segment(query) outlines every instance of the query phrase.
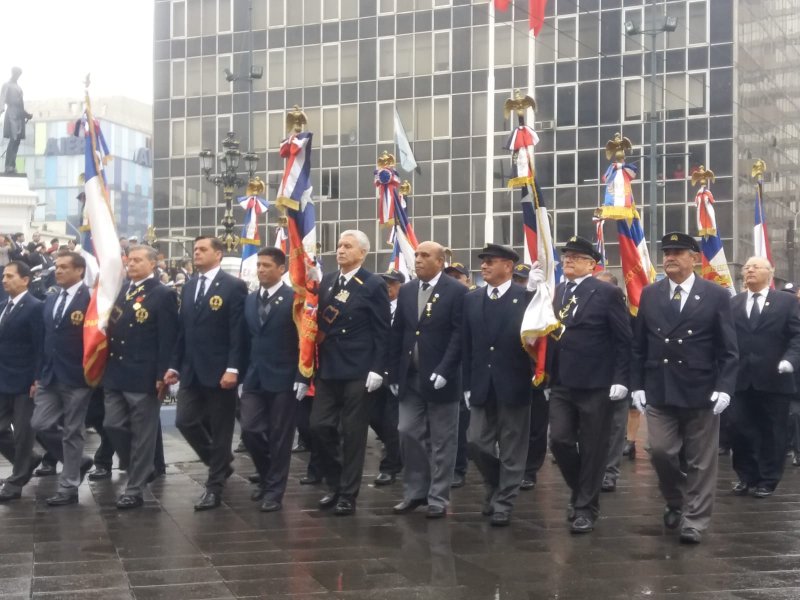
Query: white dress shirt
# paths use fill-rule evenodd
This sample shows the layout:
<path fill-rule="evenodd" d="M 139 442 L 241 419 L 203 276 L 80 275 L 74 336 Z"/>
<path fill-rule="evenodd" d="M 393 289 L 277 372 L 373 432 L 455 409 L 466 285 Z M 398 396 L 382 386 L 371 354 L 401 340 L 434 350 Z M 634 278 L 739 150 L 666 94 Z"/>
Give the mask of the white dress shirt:
<path fill-rule="evenodd" d="M 267 295 L 267 297 L 271 297 L 283 286 L 283 281 L 279 280 L 278 282 L 269 288 L 261 288 L 261 297 L 263 300 L 265 292 Z"/>
<path fill-rule="evenodd" d="M 55 317 L 59 305 L 61 301 L 60 297 L 63 291 L 67 291 L 67 296 L 66 301 L 64 307 L 64 315 L 67 311 L 79 288 L 83 285 L 83 281 L 80 281 L 69 288 L 61 291 L 55 302 L 53 312 L 53 317 Z"/>
<path fill-rule="evenodd" d="M 435 287 L 437 284 L 442 275 L 442 271 L 440 271 L 437 275 L 430 280 L 426 282 L 419 280 L 419 288 L 421 291 L 423 283 L 427 283 L 430 284 L 430 287 Z"/>
<path fill-rule="evenodd" d="M 221 266 L 218 266 L 204 273 L 198 273 L 197 278 L 197 287 L 196 287 L 194 299 L 196 303 L 197 298 L 200 288 L 200 277 L 205 277 L 206 279 L 204 289 L 204 293 L 207 294 L 210 288 L 211 283 L 217 275 L 221 268 Z"/>
<path fill-rule="evenodd" d="M 670 292 L 670 302 L 674 295 L 676 289 L 680 284 L 681 290 L 681 296 L 680 309 L 682 311 L 689 296 L 689 294 L 695 282 L 696 275 L 692 272 L 686 280 L 679 284 L 671 280 L 669 280 Z"/>
<path fill-rule="evenodd" d="M 345 287 L 360 269 L 361 267 L 360 265 L 352 270 L 346 273 L 340 272 L 336 282 L 340 281 L 342 276 L 345 278 Z"/>
<path fill-rule="evenodd" d="M 510 288 L 512 284 L 512 280 L 510 279 L 504 283 L 499 286 L 493 286 L 487 284 L 486 289 L 487 296 L 491 299 L 493 290 L 497 288 L 498 292 L 497 299 L 501 298 Z"/>
<path fill-rule="evenodd" d="M 760 296 L 757 300 L 758 302 L 759 314 L 763 311 L 765 304 L 767 295 L 769 291 L 769 286 L 757 292 L 747 291 L 746 314 L 749 316 L 751 312 L 754 300 L 754 294 L 759 292 Z"/>
<path fill-rule="evenodd" d="M 13 298 L 9 298 L 9 300 L 4 310 L 0 315 L 1 320 L 5 315 L 13 310 L 24 297 L 28 290 L 25 290 Z"/>

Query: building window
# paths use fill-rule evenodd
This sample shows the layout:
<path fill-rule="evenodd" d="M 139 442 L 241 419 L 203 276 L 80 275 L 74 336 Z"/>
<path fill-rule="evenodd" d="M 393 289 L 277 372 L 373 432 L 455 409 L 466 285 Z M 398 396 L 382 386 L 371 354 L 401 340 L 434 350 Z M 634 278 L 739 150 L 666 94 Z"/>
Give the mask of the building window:
<path fill-rule="evenodd" d="M 231 31 L 232 15 L 232 4 L 231 0 L 218 0 L 218 33 L 226 33 Z"/>
<path fill-rule="evenodd" d="M 341 43 L 340 76 L 343 83 L 358 81 L 359 58 L 358 60 L 358 41 L 350 41 Z"/>
<path fill-rule="evenodd" d="M 431 98 L 417 98 L 415 101 L 415 140 L 428 140 L 432 138 L 432 126 L 431 103 Z"/>
<path fill-rule="evenodd" d="M 432 190 L 434 194 L 439 193 L 449 193 L 451 188 L 450 179 L 450 161 L 436 161 L 432 163 Z"/>
<path fill-rule="evenodd" d="M 171 122 L 171 150 L 170 155 L 174 157 L 179 156 L 183 156 L 185 153 L 185 124 L 183 119 L 176 119 Z"/>
<path fill-rule="evenodd" d="M 322 18 L 322 0 L 303 0 L 304 2 L 303 20 L 302 25 L 321 23 Z M 337 0 L 326 0 L 327 3 L 335 3 Z M 298 3 L 299 3 L 299 0 L 291 0 Z"/>
<path fill-rule="evenodd" d="M 556 116 L 557 126 L 562 127 L 575 126 L 576 104 L 576 96 L 575 84 L 556 87 Z"/>
<path fill-rule="evenodd" d="M 172 3 L 172 38 L 183 38 L 186 34 L 186 5 L 184 1 L 180 1 Z"/>
<path fill-rule="evenodd" d="M 303 87 L 303 71 L 304 69 L 302 51 L 302 46 L 295 46 L 286 49 L 286 88 L 299 88 Z"/>
<path fill-rule="evenodd" d="M 267 128 L 268 136 L 267 145 L 268 149 L 273 148 L 278 148 L 280 144 L 285 138 L 285 113 L 282 111 L 270 111 L 268 114 L 268 119 Z M 317 124 L 309 124 L 313 126 Z"/>
<path fill-rule="evenodd" d="M 339 17 L 339 0 L 325 0 L 323 3 L 323 16 L 322 14 L 323 21 L 329 21 L 333 20 L 338 21 Z"/>
<path fill-rule="evenodd" d="M 339 190 L 339 169 L 322 169 L 321 176 L 321 195 L 329 199 L 337 199 L 340 197 Z"/>
<path fill-rule="evenodd" d="M 202 66 L 201 58 L 191 58 L 186 61 L 186 96 L 189 97 L 200 96 L 201 92 Z"/>
<path fill-rule="evenodd" d="M 394 106 L 394 102 L 385 102 L 378 104 L 378 141 L 383 143 L 393 141 L 394 137 L 394 115 L 393 117 Z"/>
<path fill-rule="evenodd" d="M 414 66 L 415 64 L 414 75 L 428 75 L 432 73 L 432 37 L 431 33 L 418 33 L 414 35 L 415 57 Z"/>
<path fill-rule="evenodd" d="M 285 0 L 268 0 L 268 27 L 280 27 L 285 25 Z"/>
<path fill-rule="evenodd" d="M 215 35 L 217 32 L 217 0 L 202 0 L 202 35 Z"/>
<path fill-rule="evenodd" d="M 413 46 L 414 40 L 412 34 L 398 36 L 396 39 L 396 75 L 399 77 L 412 75 L 413 71 Z"/>
<path fill-rule="evenodd" d="M 305 87 L 312 86 L 317 86 L 321 84 L 321 46 L 307 45 L 304 51 L 304 63 L 303 67 L 304 83 Z"/>
<path fill-rule="evenodd" d="M 395 0 L 378 0 L 378 14 L 391 14 L 395 13 L 396 9 L 395 4 Z"/>
<path fill-rule="evenodd" d="M 557 185 L 573 185 L 576 181 L 576 157 L 575 152 L 569 152 L 567 153 L 558 153 L 556 159 L 556 177 Z"/>
<path fill-rule="evenodd" d="M 253 114 L 252 126 L 253 128 L 253 149 L 256 151 L 262 151 L 267 150 L 267 116 L 265 112 L 257 112 Z"/>
<path fill-rule="evenodd" d="M 442 97 L 437 97 L 433 99 L 433 138 L 451 138 L 451 113 L 450 96 L 444 96 Z"/>
<path fill-rule="evenodd" d="M 644 50 L 643 37 L 641 34 L 630 36 L 625 34 L 625 23 L 630 22 L 637 27 L 641 28 L 643 21 L 642 17 L 643 13 L 641 8 L 624 10 L 623 15 L 623 24 L 624 46 L 624 52 L 640 52 Z"/>
<path fill-rule="evenodd" d="M 562 60 L 574 59 L 577 55 L 577 51 L 576 20 L 574 16 L 567 18 L 557 18 L 558 28 L 557 40 L 558 46 L 557 50 L 558 52 L 557 59 Z"/>
<path fill-rule="evenodd" d="M 201 16 L 201 4 L 198 2 L 190 2 L 186 8 L 186 33 L 187 37 L 196 37 L 202 35 L 201 24 L 202 23 Z"/>
<path fill-rule="evenodd" d="M 334 106 L 332 107 L 327 107 L 322 109 L 322 144 L 325 146 L 335 146 L 339 144 L 339 106 Z"/>
<path fill-rule="evenodd" d="M 268 62 L 267 71 L 268 89 L 283 89 L 284 85 L 284 69 L 285 51 L 282 49 L 277 49 L 268 51 L 267 62 Z"/>
<path fill-rule="evenodd" d="M 642 90 L 642 78 L 623 80 L 624 108 L 624 121 L 637 121 L 642 119 L 642 101 L 643 97 Z"/>
<path fill-rule="evenodd" d="M 185 183 L 184 178 L 171 178 L 170 195 L 170 207 L 185 206 Z"/>
<path fill-rule="evenodd" d="M 186 119 L 185 126 L 185 133 L 186 147 L 185 151 L 187 156 L 195 156 L 202 150 L 201 137 L 201 119 L 198 117 Z"/>
<path fill-rule="evenodd" d="M 172 62 L 172 76 L 171 80 L 172 86 L 172 91 L 171 96 L 176 98 L 184 96 L 186 91 L 185 80 L 185 60 L 176 60 Z"/>
<path fill-rule="evenodd" d="M 512 59 L 511 47 L 512 35 L 511 27 L 506 24 L 495 25 L 495 66 L 507 66 L 511 65 Z"/>
<path fill-rule="evenodd" d="M 341 12 L 341 19 L 351 19 L 358 18 L 359 14 L 359 0 L 340 0 L 341 6 L 340 10 Z"/>
<path fill-rule="evenodd" d="M 379 38 L 377 46 L 378 52 L 377 60 L 379 68 L 378 73 L 378 78 L 392 78 L 395 74 L 395 37 L 386 37 L 384 38 Z"/>
<path fill-rule="evenodd" d="M 216 95 L 217 91 L 217 85 L 218 73 L 216 65 L 216 56 L 207 56 L 202 58 L 202 95 L 207 96 L 212 95 Z"/>
<path fill-rule="evenodd" d="M 358 104 L 350 104 L 340 106 L 340 145 L 345 146 L 354 145 L 358 143 Z"/>
<path fill-rule="evenodd" d="M 688 44 L 705 44 L 708 38 L 707 33 L 708 24 L 707 15 L 707 8 L 705 0 L 698 2 L 690 2 L 688 6 Z"/>
<path fill-rule="evenodd" d="M 339 81 L 339 47 L 338 43 L 324 45 L 322 48 L 323 64 L 323 71 L 322 76 L 323 84 L 331 83 L 335 83 Z"/>
<path fill-rule="evenodd" d="M 232 70 L 232 55 L 221 55 L 217 57 L 217 71 L 218 89 L 220 93 L 225 93 L 230 92 L 233 88 L 233 82 L 228 82 L 226 78 L 225 69 Z M 254 80 L 254 90 L 259 91 L 264 91 L 263 88 L 257 87 L 259 82 Z"/>

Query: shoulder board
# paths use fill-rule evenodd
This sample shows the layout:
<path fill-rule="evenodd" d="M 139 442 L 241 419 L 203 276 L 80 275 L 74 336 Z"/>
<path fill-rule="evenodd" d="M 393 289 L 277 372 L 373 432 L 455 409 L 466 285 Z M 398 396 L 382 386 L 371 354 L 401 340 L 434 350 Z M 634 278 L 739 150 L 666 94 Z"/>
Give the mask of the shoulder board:
<path fill-rule="evenodd" d="M 352 279 L 356 281 L 359 285 L 363 285 L 363 281 L 357 277 L 355 276 L 354 275 Z"/>

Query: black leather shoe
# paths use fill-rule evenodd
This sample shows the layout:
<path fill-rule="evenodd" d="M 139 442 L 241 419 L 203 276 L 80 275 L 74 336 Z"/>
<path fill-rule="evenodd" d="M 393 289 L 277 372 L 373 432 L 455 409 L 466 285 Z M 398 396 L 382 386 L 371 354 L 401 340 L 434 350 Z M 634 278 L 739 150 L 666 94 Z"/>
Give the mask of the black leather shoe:
<path fill-rule="evenodd" d="M 55 465 L 44 463 L 38 468 L 34 469 L 33 475 L 37 477 L 42 477 L 53 476 L 57 474 L 57 470 Z"/>
<path fill-rule="evenodd" d="M 354 514 L 356 509 L 355 501 L 347 498 L 340 498 L 336 504 L 334 511 L 334 514 L 338 516 L 346 516 Z"/>
<path fill-rule="evenodd" d="M 259 484 L 261 480 L 260 481 L 260 477 L 258 474 L 254 474 L 247 477 L 247 478 L 249 482 L 255 484 Z"/>
<path fill-rule="evenodd" d="M 763 499 L 768 497 L 772 495 L 774 490 L 771 489 L 765 486 L 758 486 L 751 491 L 751 495 L 755 498 Z"/>
<path fill-rule="evenodd" d="M 465 475 L 457 473 L 455 473 L 451 482 L 451 488 L 459 488 L 465 486 Z"/>
<path fill-rule="evenodd" d="M 282 506 L 279 502 L 274 501 L 270 500 L 265 500 L 260 507 L 260 512 L 275 512 L 281 510 Z"/>
<path fill-rule="evenodd" d="M 664 526 L 668 529 L 676 529 L 680 524 L 682 513 L 681 509 L 673 508 L 666 506 L 663 515 L 663 520 Z"/>
<path fill-rule="evenodd" d="M 125 494 L 120 496 L 116 503 L 116 507 L 121 510 L 134 509 L 143 506 L 144 502 L 142 496 L 137 496 Z"/>
<path fill-rule="evenodd" d="M 35 473 L 38 469 L 42 463 L 42 456 L 36 454 L 32 456 L 29 468 L 29 479 L 34 476 Z"/>
<path fill-rule="evenodd" d="M 4 489 L 0 491 L 0 502 L 7 502 L 12 500 L 21 499 L 21 492 L 17 491 L 18 492 L 14 492 Z"/>
<path fill-rule="evenodd" d="M 202 511 L 214 509 L 221 505 L 221 498 L 219 494 L 206 491 L 200 499 L 194 506 L 194 511 Z"/>
<path fill-rule="evenodd" d="M 91 458 L 85 457 L 82 460 L 80 467 L 80 482 L 82 483 L 85 477 L 88 472 L 94 466 L 94 462 Z"/>
<path fill-rule="evenodd" d="M 382 486 L 389 485 L 395 482 L 396 478 L 394 474 L 382 472 L 375 478 L 374 482 L 376 486 Z"/>
<path fill-rule="evenodd" d="M 796 467 L 800 466 L 800 454 L 796 453 L 795 453 L 792 460 L 792 465 Z"/>
<path fill-rule="evenodd" d="M 418 507 L 427 505 L 427 499 L 423 498 L 424 499 L 418 499 L 404 500 L 398 504 L 393 507 L 394 514 L 406 514 L 414 511 Z"/>
<path fill-rule="evenodd" d="M 510 514 L 503 512 L 496 512 L 491 515 L 490 524 L 495 527 L 504 527 L 510 525 Z"/>
<path fill-rule="evenodd" d="M 243 441 L 243 440 L 240 439 L 236 447 L 233 451 L 235 453 L 246 453 L 247 449 Z"/>
<path fill-rule="evenodd" d="M 726 447 L 720 446 L 718 449 L 718 455 L 723 456 L 727 455 L 730 453 L 730 449 Z"/>
<path fill-rule="evenodd" d="M 63 492 L 59 492 L 53 496 L 46 499 L 46 503 L 50 506 L 63 506 L 73 504 L 77 504 L 79 500 L 77 493 L 73 494 L 68 494 Z"/>
<path fill-rule="evenodd" d="M 255 488 L 251 493 L 250 500 L 255 502 L 263 500 L 263 499 L 267 491 L 261 488 Z"/>
<path fill-rule="evenodd" d="M 696 529 L 687 527 L 682 529 L 680 533 L 680 542 L 683 544 L 700 544 L 702 536 L 700 532 Z"/>
<path fill-rule="evenodd" d="M 592 519 L 584 515 L 580 515 L 575 518 L 571 525 L 570 529 L 571 533 L 579 534 L 588 533 L 593 531 L 594 523 Z"/>
<path fill-rule="evenodd" d="M 732 490 L 733 495 L 740 496 L 744 496 L 748 495 L 750 489 L 749 485 L 741 481 L 738 481 L 733 485 Z"/>
<path fill-rule="evenodd" d="M 532 480 L 528 479 L 523 479 L 520 485 L 520 489 L 523 490 L 530 490 L 534 488 L 536 484 L 536 482 Z"/>
<path fill-rule="evenodd" d="M 447 513 L 446 507 L 441 506 L 429 505 L 427 509 L 426 518 L 431 519 L 437 519 L 445 517 Z"/>
<path fill-rule="evenodd" d="M 494 509 L 491 503 L 492 502 L 485 502 L 482 507 L 481 514 L 485 516 L 492 516 L 494 513 Z"/>
<path fill-rule="evenodd" d="M 112 475 L 111 470 L 104 467 L 96 467 L 92 472 L 88 474 L 88 481 L 98 481 L 108 479 L 110 479 Z"/>
<path fill-rule="evenodd" d="M 314 477 L 306 475 L 299 480 L 300 485 L 316 485 L 321 483 L 322 479 L 318 477 Z"/>
<path fill-rule="evenodd" d="M 601 487 L 601 492 L 615 492 L 616 488 L 616 481 L 610 477 L 606 476 L 603 480 Z"/>
<path fill-rule="evenodd" d="M 329 492 L 320 499 L 318 504 L 320 508 L 325 509 L 330 508 L 336 505 L 339 499 L 339 494 L 335 492 Z"/>

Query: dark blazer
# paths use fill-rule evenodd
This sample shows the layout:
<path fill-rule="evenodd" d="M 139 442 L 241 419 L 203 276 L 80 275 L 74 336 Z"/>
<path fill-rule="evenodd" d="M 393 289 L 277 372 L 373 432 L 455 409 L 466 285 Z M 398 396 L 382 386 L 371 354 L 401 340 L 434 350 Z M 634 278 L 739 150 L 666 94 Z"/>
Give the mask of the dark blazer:
<path fill-rule="evenodd" d="M 173 290 L 161 284 L 156 278 L 152 277 L 144 282 L 128 297 L 129 282 L 125 282 L 110 316 L 108 331 L 109 356 L 102 384 L 107 389 L 129 392 L 156 394 L 156 381 L 161 380 L 168 368 L 178 331 L 178 308 L 177 297 Z"/>
<path fill-rule="evenodd" d="M 338 380 L 348 380 L 365 379 L 370 371 L 384 376 L 387 364 L 387 356 L 390 334 L 390 306 L 386 285 L 383 279 L 361 267 L 346 285 L 347 299 L 343 302 L 335 298 L 341 294 L 335 287 L 340 274 L 338 270 L 324 275 L 320 287 L 320 300 L 318 310 L 318 322 L 321 334 L 318 349 L 318 376 L 323 379 Z"/>
<path fill-rule="evenodd" d="M 195 295 L 200 277 L 194 277 L 184 285 L 181 295 L 178 337 L 169 367 L 179 373 L 181 385 L 185 387 L 198 386 L 217 388 L 226 369 L 238 369 L 241 378 L 244 369 L 245 349 L 244 331 L 242 326 L 244 303 L 248 291 L 245 282 L 220 270 L 212 281 L 207 283 L 204 299 L 199 307 L 195 307 Z"/>
<path fill-rule="evenodd" d="M 552 384 L 578 389 L 595 389 L 609 387 L 615 384 L 629 386 L 630 347 L 632 335 L 629 315 L 622 292 L 618 287 L 603 281 L 590 277 L 581 282 L 574 291 L 575 303 L 570 303 L 571 296 L 565 299 L 566 283 L 561 283 L 556 287 L 553 305 L 556 316 L 560 318 L 564 327 L 559 340 L 553 336 L 548 341 L 548 370 Z M 566 305 L 571 305 L 563 319 L 558 315 Z"/>
<path fill-rule="evenodd" d="M 432 291 L 429 302 L 431 311 L 423 310 L 422 316 L 418 317 L 418 295 L 420 287 L 420 280 L 411 281 L 400 287 L 391 338 L 389 369 L 389 382 L 399 384 L 401 400 L 408 383 L 408 373 L 412 363 L 413 347 L 418 344 L 419 368 L 419 382 L 426 399 L 436 402 L 455 402 L 459 401 L 458 370 L 461 358 L 461 333 L 463 317 L 463 300 L 468 288 L 442 272 Z M 447 384 L 439 390 L 435 390 L 430 378 L 433 372 L 447 379 Z"/>
<path fill-rule="evenodd" d="M 735 390 L 738 358 L 738 349 L 729 292 L 720 286 L 697 276 L 679 318 L 673 321 L 669 316 L 670 286 L 667 278 L 646 287 L 642 293 L 635 328 L 632 351 L 631 390 L 645 390 L 648 404 L 656 406 L 673 406 L 685 408 L 713 408 L 710 397 L 714 391 L 724 392 L 732 396 Z"/>
<path fill-rule="evenodd" d="M 796 390 L 794 374 L 779 374 L 777 370 L 780 360 L 789 360 L 796 372 L 800 370 L 800 307 L 794 295 L 771 290 L 767 293 L 764 306 L 755 327 L 751 328 L 746 308 L 747 292 L 740 293 L 731 300 L 731 306 L 736 329 L 739 352 L 739 365 L 736 386 L 736 391 L 745 390 L 751 387 L 758 391 L 783 394 L 794 394 Z"/>
<path fill-rule="evenodd" d="M 18 302 L 12 311 L 0 325 L 0 393 L 13 395 L 28 394 L 37 374 L 37 367 L 41 356 L 43 303 L 28 292 Z M 0 316 L 4 312 L 8 303 L 8 298 L 0 304 Z"/>
<path fill-rule="evenodd" d="M 83 332 L 84 320 L 91 296 L 88 286 L 81 284 L 71 302 L 66 307 L 62 318 L 59 323 L 54 322 L 54 311 L 62 289 L 58 288 L 46 298 L 43 308 L 43 342 L 40 375 L 38 379 L 41 385 L 61 384 L 74 387 L 88 387 L 83 371 Z"/>
<path fill-rule="evenodd" d="M 295 381 L 308 382 L 298 372 L 299 350 L 297 329 L 293 319 L 294 290 L 284 283 L 273 296 L 270 301 L 271 308 L 263 325 L 261 324 L 258 311 L 261 289 L 250 294 L 245 301 L 245 318 L 243 322 L 248 357 L 246 373 L 243 380 L 243 391 L 287 392 L 292 390 Z"/>
<path fill-rule="evenodd" d="M 512 283 L 508 291 L 497 301 L 489 300 L 485 286 L 469 292 L 464 296 L 462 344 L 462 363 L 463 391 L 470 391 L 470 405 L 484 406 L 488 400 L 490 385 L 494 389 L 497 401 L 508 404 L 525 404 L 531 401 L 533 370 L 532 361 L 523 347 L 520 333 L 523 316 L 532 295 L 522 287 Z M 487 326 L 486 309 L 490 302 L 497 302 L 504 312 L 504 317 L 496 328 Z"/>

